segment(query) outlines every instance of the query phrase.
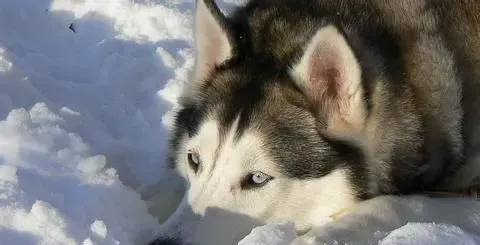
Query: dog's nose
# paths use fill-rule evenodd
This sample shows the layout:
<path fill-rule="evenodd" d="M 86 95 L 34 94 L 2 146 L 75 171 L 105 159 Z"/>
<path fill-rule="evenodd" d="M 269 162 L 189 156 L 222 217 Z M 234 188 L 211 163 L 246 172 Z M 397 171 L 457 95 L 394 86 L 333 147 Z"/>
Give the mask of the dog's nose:
<path fill-rule="evenodd" d="M 164 237 L 156 239 L 148 244 L 149 245 L 187 245 L 185 244 L 184 244 L 177 239 L 171 238 L 165 238 Z"/>

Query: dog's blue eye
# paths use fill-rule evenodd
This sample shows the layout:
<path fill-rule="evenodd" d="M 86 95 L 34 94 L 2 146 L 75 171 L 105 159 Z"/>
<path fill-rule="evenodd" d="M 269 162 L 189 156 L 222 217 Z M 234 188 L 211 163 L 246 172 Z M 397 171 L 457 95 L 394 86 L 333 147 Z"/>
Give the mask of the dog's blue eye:
<path fill-rule="evenodd" d="M 187 157 L 189 165 L 193 170 L 196 173 L 198 170 L 200 163 L 199 155 L 197 153 L 193 152 L 188 152 L 187 155 Z"/>
<path fill-rule="evenodd" d="M 241 185 L 242 189 L 247 189 L 259 187 L 263 186 L 271 180 L 274 178 L 262 172 L 258 171 L 248 174 L 246 177 L 242 182 Z"/>
<path fill-rule="evenodd" d="M 252 182 L 256 184 L 262 184 L 268 180 L 268 176 L 266 174 L 259 172 L 255 172 L 257 173 L 253 173 L 251 177 L 252 178 Z"/>

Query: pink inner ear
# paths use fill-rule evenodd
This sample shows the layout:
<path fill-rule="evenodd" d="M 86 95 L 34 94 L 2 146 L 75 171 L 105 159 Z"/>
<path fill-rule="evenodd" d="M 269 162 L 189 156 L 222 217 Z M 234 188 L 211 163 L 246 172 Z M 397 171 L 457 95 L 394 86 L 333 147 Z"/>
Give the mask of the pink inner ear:
<path fill-rule="evenodd" d="M 326 45 L 321 42 L 312 53 L 310 59 L 308 73 L 308 92 L 313 101 L 314 104 L 318 105 L 320 110 L 324 110 L 327 114 L 339 109 L 341 101 L 344 99 L 345 87 L 345 70 L 342 66 L 342 63 L 340 55 L 333 45 Z"/>
<path fill-rule="evenodd" d="M 231 48 L 227 34 L 227 30 L 222 27 L 215 18 L 205 4 L 204 0 L 198 0 L 197 10 L 195 20 L 195 33 L 196 37 L 195 42 L 197 55 L 196 59 L 195 78 L 196 81 L 203 82 L 215 68 L 215 66 L 220 64 L 229 58 L 231 54 Z"/>

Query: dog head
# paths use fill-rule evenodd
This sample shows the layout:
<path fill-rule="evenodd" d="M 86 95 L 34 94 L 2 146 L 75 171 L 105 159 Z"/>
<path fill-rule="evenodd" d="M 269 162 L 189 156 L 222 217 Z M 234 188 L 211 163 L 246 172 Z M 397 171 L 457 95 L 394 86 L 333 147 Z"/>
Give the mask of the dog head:
<path fill-rule="evenodd" d="M 317 27 L 307 26 L 297 40 L 290 37 L 290 47 L 279 47 L 278 41 L 263 40 L 257 21 L 272 16 L 256 16 L 255 12 L 237 13 L 233 18 L 226 18 L 212 0 L 198 0 L 196 4 L 196 63 L 192 80 L 181 99 L 172 140 L 172 157 L 171 164 L 186 181 L 188 187 L 184 198 L 178 208 L 164 224 L 159 239 L 154 244 L 183 244 L 202 245 L 233 244 L 250 232 L 253 227 L 270 222 L 292 221 L 299 233 L 325 221 L 369 195 L 365 190 L 370 185 L 368 173 L 369 145 L 362 143 L 369 140 L 365 132 L 376 128 L 369 120 L 369 109 L 361 66 L 343 32 L 334 25 L 325 23 Z M 268 50 L 273 46 L 284 51 L 277 53 Z"/>

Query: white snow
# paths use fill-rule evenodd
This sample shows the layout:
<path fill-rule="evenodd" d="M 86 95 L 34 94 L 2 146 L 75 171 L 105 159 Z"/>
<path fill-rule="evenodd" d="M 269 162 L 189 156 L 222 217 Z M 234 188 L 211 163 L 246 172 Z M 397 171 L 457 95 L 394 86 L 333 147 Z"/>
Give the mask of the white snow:
<path fill-rule="evenodd" d="M 453 244 L 474 245 L 480 242 L 475 235 L 467 233 L 458 227 L 453 225 L 429 223 L 409 223 L 406 225 L 393 231 L 384 239 L 380 243 L 380 245 L 409 245 L 440 244 Z"/>
<path fill-rule="evenodd" d="M 159 224 L 174 208 L 182 192 L 182 185 L 174 175 L 164 169 L 166 144 L 177 97 L 185 83 L 192 64 L 192 0 L 1 0 L 0 5 L 0 245 L 61 244 L 105 245 L 122 244 L 145 244 Z M 371 209 L 365 208 L 339 221 L 313 232 L 319 238 L 335 242 L 372 241 L 382 244 L 428 244 L 434 238 L 442 244 L 479 244 L 480 207 L 473 202 L 461 206 L 457 203 L 436 210 L 437 203 L 415 200 L 380 199 Z M 289 244 L 295 237 L 291 224 L 272 225 L 255 228 L 240 244 Z M 236 4 L 243 4 L 246 0 L 230 0 L 219 3 L 226 10 Z M 433 222 L 443 220 L 438 214 L 456 212 L 440 223 Z M 435 209 L 424 219 L 417 219 L 426 212 L 426 207 Z M 308 234 L 301 238 L 304 242 L 309 240 Z"/>
<path fill-rule="evenodd" d="M 244 238 L 243 240 L 238 243 L 238 245 L 289 245 L 296 237 L 295 231 L 293 223 L 275 223 L 273 224 L 269 224 L 262 226 L 254 228 L 249 235 Z"/>
<path fill-rule="evenodd" d="M 0 0 L 0 245 L 57 244 L 144 244 L 159 223 L 148 211 L 144 189 L 164 177 L 163 165 L 169 118 L 178 93 L 186 79 L 187 71 L 191 65 L 191 3 L 184 1 L 170 1 L 160 2 L 120 0 L 103 1 L 91 0 Z"/>

